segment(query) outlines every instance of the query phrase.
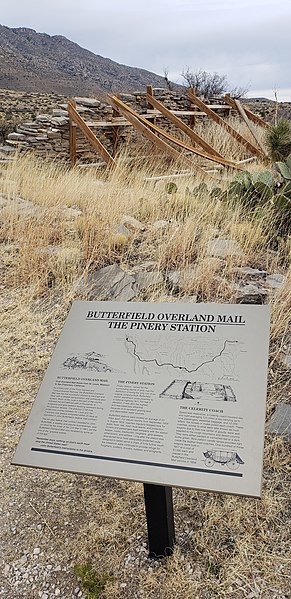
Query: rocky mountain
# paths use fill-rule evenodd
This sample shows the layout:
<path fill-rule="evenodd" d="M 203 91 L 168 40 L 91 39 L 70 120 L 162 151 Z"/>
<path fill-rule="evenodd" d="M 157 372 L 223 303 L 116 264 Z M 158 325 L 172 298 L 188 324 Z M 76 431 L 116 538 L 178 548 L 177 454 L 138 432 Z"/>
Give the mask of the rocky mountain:
<path fill-rule="evenodd" d="M 143 69 L 126 66 L 95 54 L 62 36 L 58 35 L 51 36 L 28 28 L 11 28 L 0 25 L 0 88 L 36 92 L 57 93 L 67 95 L 91 95 L 96 96 L 108 91 L 133 91 L 137 89 L 142 89 L 147 85 L 151 84 L 156 87 L 166 86 L 164 78 Z"/>

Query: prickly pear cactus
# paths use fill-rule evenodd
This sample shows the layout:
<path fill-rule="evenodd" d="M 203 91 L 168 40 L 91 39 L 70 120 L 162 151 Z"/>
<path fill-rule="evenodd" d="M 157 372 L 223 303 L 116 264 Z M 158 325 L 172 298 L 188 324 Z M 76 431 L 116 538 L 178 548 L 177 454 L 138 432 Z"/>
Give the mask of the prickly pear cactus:
<path fill-rule="evenodd" d="M 287 180 L 291 180 L 291 154 L 290 154 L 285 162 L 276 162 L 275 164 L 279 172 L 283 178 Z"/>

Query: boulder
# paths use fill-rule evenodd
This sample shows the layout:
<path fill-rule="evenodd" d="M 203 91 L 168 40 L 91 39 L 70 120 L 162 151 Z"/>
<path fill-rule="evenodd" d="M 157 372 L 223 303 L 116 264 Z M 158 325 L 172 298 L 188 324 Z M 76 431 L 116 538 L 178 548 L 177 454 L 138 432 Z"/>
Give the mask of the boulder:
<path fill-rule="evenodd" d="M 76 291 L 88 291 L 88 299 L 93 300 L 104 300 L 127 301 L 131 300 L 136 296 L 135 285 L 135 278 L 124 271 L 116 264 L 111 265 L 89 274 L 86 280 L 81 281 L 78 285 Z"/>
<path fill-rule="evenodd" d="M 235 303 L 240 304 L 263 304 L 267 303 L 268 299 L 268 290 L 262 287 L 257 286 L 252 284 L 234 284 L 233 288 L 235 292 Z"/>

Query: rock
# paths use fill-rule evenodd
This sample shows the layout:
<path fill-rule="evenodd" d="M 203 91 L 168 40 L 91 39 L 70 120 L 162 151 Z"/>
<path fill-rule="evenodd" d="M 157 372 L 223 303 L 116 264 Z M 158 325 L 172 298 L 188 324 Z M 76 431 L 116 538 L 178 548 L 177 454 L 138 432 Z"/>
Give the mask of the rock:
<path fill-rule="evenodd" d="M 68 115 L 68 114 L 67 110 L 63 109 L 53 109 L 52 111 L 52 115 L 57 117 L 62 116 L 67 117 Z"/>
<path fill-rule="evenodd" d="M 65 209 L 65 216 L 68 218 L 66 219 L 72 220 L 82 215 L 82 211 L 76 207 L 69 207 Z"/>
<path fill-rule="evenodd" d="M 160 302 L 169 303 L 197 303 L 197 295 L 174 296 L 171 295 L 169 296 L 166 295 L 158 298 Z"/>
<path fill-rule="evenodd" d="M 35 121 L 43 123 L 49 123 L 50 121 L 50 117 L 47 115 L 43 115 L 41 114 L 36 116 Z"/>
<path fill-rule="evenodd" d="M 38 556 L 40 553 L 40 549 L 39 547 L 35 547 L 33 553 L 34 556 Z"/>
<path fill-rule="evenodd" d="M 153 271 L 149 272 L 143 271 L 144 272 L 139 272 L 135 275 L 135 279 L 136 285 L 138 291 L 142 291 L 154 286 L 162 285 L 164 281 L 164 279 L 162 273 L 158 271 Z"/>
<path fill-rule="evenodd" d="M 187 291 L 189 289 L 189 285 L 195 278 L 197 274 L 197 270 L 193 268 L 194 269 L 187 269 L 179 270 L 175 271 L 171 271 L 167 273 L 167 277 L 169 282 L 173 287 L 183 291 Z"/>
<path fill-rule="evenodd" d="M 152 226 L 152 229 L 156 231 L 160 230 L 164 231 L 171 223 L 169 221 L 163 220 L 158 220 L 154 222 Z"/>
<path fill-rule="evenodd" d="M 266 283 L 272 288 L 278 288 L 282 287 L 286 280 L 286 278 L 284 275 L 277 273 L 275 274 L 269 275 L 266 279 Z"/>
<path fill-rule="evenodd" d="M 129 238 L 131 237 L 131 233 L 123 224 L 119 224 L 114 226 L 113 230 L 115 234 L 123 236 L 127 238 Z"/>
<path fill-rule="evenodd" d="M 134 101 L 135 99 L 134 95 L 129 94 L 125 93 L 119 93 L 119 98 L 123 101 Z"/>
<path fill-rule="evenodd" d="M 92 107 L 99 107 L 100 105 L 100 101 L 96 99 L 92 98 L 82 97 L 75 97 L 74 99 L 77 104 L 81 104 L 85 106 Z"/>
<path fill-rule="evenodd" d="M 283 358 L 283 363 L 287 368 L 291 368 L 291 346 L 290 344 L 287 348 L 286 352 Z"/>
<path fill-rule="evenodd" d="M 0 151 L 6 154 L 7 153 L 11 153 L 9 154 L 15 153 L 15 148 L 14 148 L 10 146 L 4 145 L 0 147 Z"/>
<path fill-rule="evenodd" d="M 89 290 L 88 299 L 93 300 L 109 300 L 128 301 L 132 299 L 136 296 L 135 283 L 135 278 L 122 270 L 117 264 L 114 264 L 103 268 L 93 273 L 89 274 L 87 281 L 82 281 L 77 287 L 77 291 Z"/>
<path fill-rule="evenodd" d="M 239 275 L 257 279 L 266 279 L 267 273 L 267 271 L 261 270 L 255 268 L 247 267 L 237 267 L 233 269 L 233 272 L 237 273 Z"/>
<path fill-rule="evenodd" d="M 234 284 L 233 288 L 235 292 L 235 303 L 240 304 L 263 304 L 267 303 L 268 297 L 268 291 L 264 288 L 250 284 L 242 285 L 238 284 Z"/>
<path fill-rule="evenodd" d="M 148 260 L 144 262 L 140 264 L 139 264 L 138 268 L 138 272 L 143 271 L 148 271 L 156 267 L 156 261 L 152 260 Z"/>
<path fill-rule="evenodd" d="M 275 411 L 267 425 L 267 431 L 271 433 L 276 434 L 284 438 L 288 441 L 291 441 L 291 405 L 289 404 L 279 403 L 276 407 Z"/>
<path fill-rule="evenodd" d="M 137 230 L 144 231 L 145 229 L 144 225 L 139 221 L 133 217 L 129 215 L 123 215 L 121 222 L 124 225 L 134 230 Z"/>
<path fill-rule="evenodd" d="M 177 287 L 181 276 L 181 271 L 177 271 L 169 271 L 167 274 L 167 278 L 169 282 L 173 287 Z"/>
<path fill-rule="evenodd" d="M 70 118 L 61 116 L 59 117 L 52 117 L 50 118 L 50 122 L 54 125 L 58 126 L 62 126 L 68 124 Z"/>
<path fill-rule="evenodd" d="M 61 137 L 61 136 L 60 132 L 56 129 L 52 129 L 51 131 L 47 131 L 47 135 L 48 139 L 60 139 Z"/>
<path fill-rule="evenodd" d="M 291 350 L 290 353 L 285 355 L 283 361 L 284 365 L 288 368 L 291 368 Z"/>
<path fill-rule="evenodd" d="M 207 249 L 207 254 L 211 256 L 219 257 L 223 258 L 229 256 L 243 256 L 243 252 L 240 246 L 236 241 L 229 239 L 213 239 L 208 242 Z"/>
<path fill-rule="evenodd" d="M 25 200 L 19 197 L 14 198 L 15 201 L 11 204 L 11 211 L 20 212 L 22 216 L 31 217 L 29 216 L 34 216 L 40 213 L 42 209 L 29 200 Z M 10 208 L 9 203 L 7 206 Z"/>
<path fill-rule="evenodd" d="M 7 139 L 11 141 L 25 141 L 26 137 L 25 135 L 20 133 L 13 132 L 8 134 Z"/>

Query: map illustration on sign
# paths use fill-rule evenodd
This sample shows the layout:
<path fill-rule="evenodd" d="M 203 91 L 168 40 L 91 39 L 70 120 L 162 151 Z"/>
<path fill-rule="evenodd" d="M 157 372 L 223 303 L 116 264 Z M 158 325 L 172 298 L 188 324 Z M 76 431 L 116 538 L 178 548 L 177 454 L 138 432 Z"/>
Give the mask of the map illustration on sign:
<path fill-rule="evenodd" d="M 138 341 L 133 337 L 127 336 L 125 342 L 126 350 L 133 359 L 133 369 L 135 374 L 154 376 L 162 373 L 174 376 L 178 374 L 193 375 L 197 372 L 201 376 L 209 378 L 212 380 L 219 378 L 219 380 L 238 380 L 239 376 L 239 369 L 238 364 L 241 353 L 245 351 L 244 344 L 236 340 L 224 340 L 212 339 L 211 345 L 205 340 L 199 340 L 199 345 L 194 339 L 190 340 L 185 340 L 185 334 L 176 339 L 168 346 L 149 339 L 142 342 Z"/>
<path fill-rule="evenodd" d="M 205 400 L 226 401 L 230 401 L 234 402 L 237 401 L 236 396 L 231 386 L 227 385 L 212 383 L 207 383 L 194 381 L 194 382 L 182 380 L 173 380 L 169 386 L 165 388 L 163 392 L 160 395 L 161 398 L 168 398 L 180 400 L 185 399 Z"/>

